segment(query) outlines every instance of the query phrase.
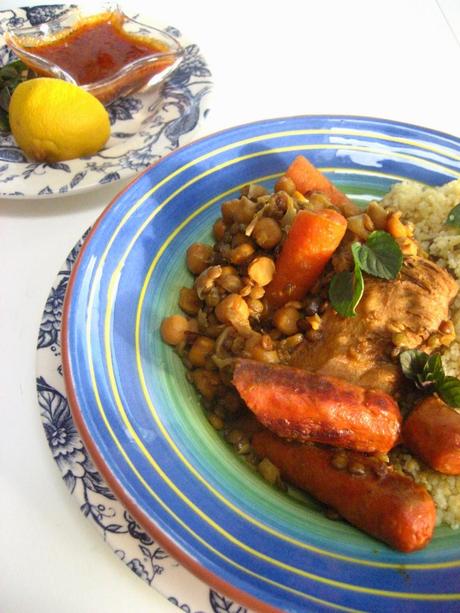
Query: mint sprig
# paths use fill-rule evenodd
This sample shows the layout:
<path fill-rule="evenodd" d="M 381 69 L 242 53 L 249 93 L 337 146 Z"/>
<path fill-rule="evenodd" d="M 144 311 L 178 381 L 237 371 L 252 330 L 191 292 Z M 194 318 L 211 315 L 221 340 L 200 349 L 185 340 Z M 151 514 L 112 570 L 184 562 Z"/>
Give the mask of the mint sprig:
<path fill-rule="evenodd" d="M 351 248 L 354 262 L 354 272 L 343 271 L 336 274 L 331 280 L 329 288 L 329 298 L 335 310 L 344 317 L 352 317 L 356 315 L 356 307 L 362 297 L 364 289 L 364 282 L 360 266 L 357 257 L 357 249 L 360 243 L 354 243 Z"/>
<path fill-rule="evenodd" d="M 356 308 L 362 298 L 364 290 L 364 283 L 362 271 L 373 276 L 389 280 L 396 278 L 401 268 L 403 260 L 403 255 L 398 244 L 390 234 L 384 231 L 373 231 L 364 244 L 357 242 L 353 243 L 351 247 L 354 264 L 354 272 L 344 271 L 334 274 L 329 287 L 329 299 L 334 309 L 344 317 L 352 317 L 356 315 Z"/>
<path fill-rule="evenodd" d="M 444 402 L 451 407 L 456 408 L 460 408 L 460 381 L 458 378 L 446 375 L 444 371 L 441 358 L 439 354 L 435 354 L 429 355 L 416 349 L 403 351 L 399 357 L 401 366 L 403 373 L 407 378 L 412 380 L 418 388 L 428 393 L 437 393 Z"/>

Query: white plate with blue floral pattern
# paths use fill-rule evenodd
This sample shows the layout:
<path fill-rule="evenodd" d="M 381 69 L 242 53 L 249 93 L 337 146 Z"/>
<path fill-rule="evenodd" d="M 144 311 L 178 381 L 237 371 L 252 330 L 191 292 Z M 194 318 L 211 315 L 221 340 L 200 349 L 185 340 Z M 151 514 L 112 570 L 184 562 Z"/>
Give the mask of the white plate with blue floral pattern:
<path fill-rule="evenodd" d="M 209 110 L 209 101 L 212 85 L 210 71 L 197 45 L 186 40 L 176 28 L 155 22 L 143 16 L 137 16 L 141 21 L 168 32 L 177 38 L 185 50 L 185 57 L 171 77 L 165 82 L 160 94 L 154 90 L 119 99 L 108 107 L 111 126 L 111 136 L 105 148 L 93 156 L 55 163 L 38 163 L 29 161 L 10 135 L 0 136 L 0 198 L 35 198 L 59 196 L 100 187 L 108 183 L 131 177 L 143 170 L 167 153 L 195 139 Z M 3 34 L 7 27 L 26 25 L 38 25 L 60 16 L 70 9 L 70 5 L 37 6 L 0 11 L 0 67 L 14 59 L 13 53 L 5 44 Z"/>
<path fill-rule="evenodd" d="M 179 564 L 156 542 L 145 533 L 116 498 L 92 462 L 74 423 L 67 399 L 62 371 L 61 350 L 61 327 L 63 303 L 71 271 L 85 238 L 84 236 L 71 251 L 60 270 L 50 291 L 43 313 L 38 337 L 36 383 L 40 415 L 50 450 L 67 487 L 79 506 L 82 513 L 89 520 L 118 557 L 139 577 L 186 613 L 249 613 L 248 609 L 212 589 Z"/>

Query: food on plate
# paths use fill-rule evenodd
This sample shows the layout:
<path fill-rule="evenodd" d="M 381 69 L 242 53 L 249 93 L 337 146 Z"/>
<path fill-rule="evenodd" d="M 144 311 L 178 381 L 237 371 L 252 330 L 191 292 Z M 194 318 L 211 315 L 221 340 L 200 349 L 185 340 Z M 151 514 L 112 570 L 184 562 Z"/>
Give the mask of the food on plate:
<path fill-rule="evenodd" d="M 261 423 L 282 438 L 302 442 L 316 442 L 364 452 L 388 452 L 398 441 L 402 417 L 397 403 L 391 396 L 377 389 L 367 389 L 350 383 L 337 377 L 319 375 L 302 369 L 238 358 L 236 362 L 232 381 L 242 398 Z"/>
<path fill-rule="evenodd" d="M 275 184 L 273 193 L 257 183 L 245 186 L 238 197 L 224 202 L 212 229 L 214 244 L 195 243 L 187 248 L 186 264 L 195 278 L 192 287 L 182 287 L 177 304 L 185 315 L 166 317 L 161 327 L 164 340 L 174 346 L 187 368 L 187 376 L 199 392 L 209 421 L 237 451 L 271 483 L 284 488 L 286 482 L 310 493 L 354 525 L 405 553 L 424 547 L 429 542 L 436 522 L 460 528 L 460 475 L 446 475 L 423 464 L 433 462 L 427 454 L 435 450 L 443 465 L 455 466 L 451 456 L 460 416 L 460 345 L 456 329 L 460 324 L 460 299 L 457 295 L 460 263 L 453 250 L 460 242 L 459 229 L 455 226 L 456 206 L 460 201 L 460 179 L 434 189 L 409 181 L 398 184 L 379 202 L 373 201 L 361 210 L 306 159 L 298 156 Z M 443 431 L 418 450 L 412 440 L 421 441 L 424 424 Z"/>
<path fill-rule="evenodd" d="M 314 371 L 320 374 L 339 376 L 364 387 L 377 387 L 391 394 L 398 392 L 404 384 L 404 376 L 393 355 L 398 348 L 426 348 L 446 331 L 453 332 L 453 327 L 449 322 L 449 306 L 458 291 L 457 283 L 447 271 L 428 259 L 415 255 L 407 256 L 397 278 L 383 282 L 374 276 L 366 279 L 365 293 L 356 310 L 356 318 L 341 318 L 329 303 L 323 314 L 320 332 L 313 341 L 303 341 L 294 354 L 290 364 Z"/>
<path fill-rule="evenodd" d="M 12 133 L 17 143 L 31 159 L 38 161 L 56 162 L 94 154 L 104 146 L 110 135 L 110 123 L 108 114 L 101 102 L 92 95 L 79 87 L 63 80 L 43 77 L 22 82 L 15 89 L 9 105 L 9 117 Z"/>
<path fill-rule="evenodd" d="M 377 457 L 315 445 L 292 443 L 285 442 L 268 431 L 254 433 L 251 444 L 259 456 L 268 458 L 275 466 L 279 467 L 282 477 L 296 486 L 309 492 L 318 499 L 335 510 L 350 523 L 402 552 L 410 552 L 423 548 L 430 541 L 435 525 L 436 512 L 433 500 L 424 487 L 416 483 L 408 476 L 399 474 L 392 467 Z"/>
<path fill-rule="evenodd" d="M 404 423 L 403 438 L 406 447 L 430 467 L 444 474 L 460 475 L 460 414 L 447 405 L 438 397 L 434 395 L 423 399 L 412 410 Z"/>
<path fill-rule="evenodd" d="M 0 68 L 0 134 L 6 134 L 10 132 L 9 117 L 9 106 L 12 95 L 15 89 L 20 83 L 36 76 L 34 72 L 29 69 L 21 60 L 15 60 L 5 65 Z"/>

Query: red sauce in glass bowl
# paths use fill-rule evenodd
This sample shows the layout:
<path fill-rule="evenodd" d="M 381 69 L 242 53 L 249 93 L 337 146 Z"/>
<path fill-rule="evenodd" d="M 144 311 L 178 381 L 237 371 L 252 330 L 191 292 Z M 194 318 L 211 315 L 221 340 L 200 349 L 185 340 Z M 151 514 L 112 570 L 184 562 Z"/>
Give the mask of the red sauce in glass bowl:
<path fill-rule="evenodd" d="M 122 12 L 108 12 L 83 19 L 75 24 L 72 28 L 45 39 L 24 38 L 17 42 L 12 38 L 10 45 L 18 56 L 38 74 L 46 76 L 57 76 L 53 65 L 71 77 L 77 85 L 82 86 L 106 104 L 118 97 L 140 89 L 173 64 L 181 54 L 182 50 L 175 40 L 176 48 L 172 49 L 168 44 L 143 33 L 132 33 L 124 28 L 125 21 L 130 21 Z"/>
<path fill-rule="evenodd" d="M 71 75 L 79 85 L 85 85 L 111 77 L 126 65 L 140 58 L 167 51 L 166 47 L 155 41 L 125 32 L 119 19 L 112 16 L 108 19 L 103 16 L 95 20 L 84 22 L 73 30 L 67 35 L 47 43 L 36 45 L 32 48 L 34 53 L 56 64 Z M 154 68 L 157 73 L 168 64 L 160 61 Z"/>

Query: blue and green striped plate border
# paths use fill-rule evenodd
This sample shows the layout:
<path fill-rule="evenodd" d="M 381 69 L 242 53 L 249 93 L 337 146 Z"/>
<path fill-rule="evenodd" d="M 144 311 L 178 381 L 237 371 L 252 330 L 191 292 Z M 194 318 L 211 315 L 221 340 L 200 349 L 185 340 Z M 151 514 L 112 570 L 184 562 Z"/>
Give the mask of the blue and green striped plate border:
<path fill-rule="evenodd" d="M 66 385 L 75 421 L 99 469 L 134 517 L 159 539 L 179 561 L 216 587 L 256 610 L 316 611 L 321 610 L 409 611 L 460 610 L 460 534 L 448 528 L 438 528 L 432 543 L 424 551 L 408 555 L 397 553 L 344 523 L 326 520 L 316 502 L 297 493 L 290 497 L 267 486 L 253 471 L 227 448 L 205 418 L 197 398 L 175 353 L 161 342 L 158 331 L 162 317 L 177 311 L 178 289 L 191 281 L 184 265 L 184 248 L 195 240 L 211 240 L 210 229 L 222 201 L 235 196 L 243 184 L 256 180 L 270 187 L 297 154 L 304 154 L 360 205 L 381 196 L 397 181 L 411 179 L 434 186 L 460 177 L 460 139 L 412 125 L 370 118 L 339 116 L 301 116 L 262 121 L 222 131 L 177 150 L 143 173 L 105 209 L 88 238 L 73 272 L 65 305 L 63 332 L 63 350 Z"/>

